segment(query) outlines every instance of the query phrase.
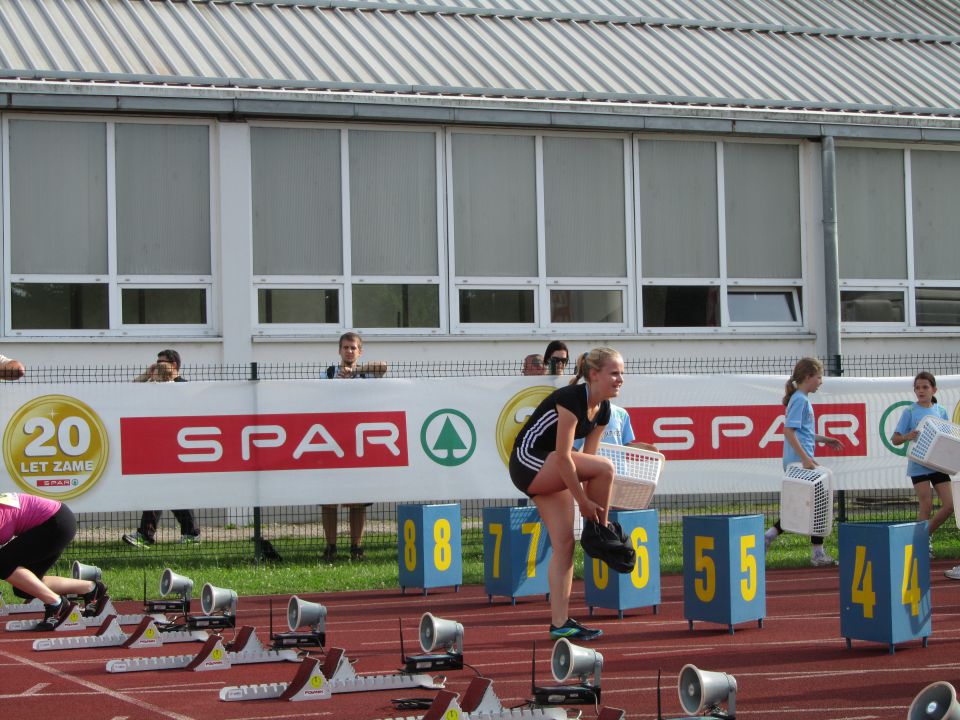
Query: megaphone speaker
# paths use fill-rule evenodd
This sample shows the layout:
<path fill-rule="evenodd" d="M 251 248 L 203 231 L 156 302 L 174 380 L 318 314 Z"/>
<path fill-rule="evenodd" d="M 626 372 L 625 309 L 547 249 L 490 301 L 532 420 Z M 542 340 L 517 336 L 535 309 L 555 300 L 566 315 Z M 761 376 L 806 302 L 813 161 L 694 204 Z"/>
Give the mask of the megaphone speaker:
<path fill-rule="evenodd" d="M 733 707 L 737 684 L 733 676 L 720 672 L 703 671 L 691 664 L 683 666 L 679 677 L 678 688 L 680 702 L 684 711 L 690 714 L 696 714 L 709 709 L 724 702 L 728 702 L 728 709 L 731 716 L 735 714 Z"/>
<path fill-rule="evenodd" d="M 320 629 L 324 629 L 327 610 L 322 604 L 306 601 L 294 595 L 289 599 L 287 610 L 287 620 L 290 631 L 295 631 L 300 627 L 305 626 L 316 627 Z"/>
<path fill-rule="evenodd" d="M 201 608 L 204 614 L 209 615 L 219 611 L 231 614 L 235 613 L 237 601 L 237 595 L 235 591 L 214 586 L 207 582 L 203 587 L 201 593 Z"/>
<path fill-rule="evenodd" d="M 929 685 L 920 692 L 910 705 L 907 716 L 908 720 L 960 720 L 960 705 L 958 701 L 955 688 L 950 683 L 941 681 Z"/>
<path fill-rule="evenodd" d="M 422 616 L 419 627 L 419 638 L 421 646 L 424 652 L 431 652 L 441 649 L 462 654 L 463 626 L 455 621 L 436 617 L 428 612 Z"/>
<path fill-rule="evenodd" d="M 79 580 L 100 581 L 102 576 L 101 569 L 96 566 L 83 564 L 78 561 L 74 561 L 72 568 L 72 577 Z"/>
<path fill-rule="evenodd" d="M 594 675 L 594 684 L 599 685 L 599 676 L 603 663 L 603 656 L 598 652 L 572 644 L 567 639 L 563 638 L 555 643 L 551 659 L 551 669 L 554 679 L 559 682 L 564 682 L 575 677 L 584 683 L 589 675 Z"/>
<path fill-rule="evenodd" d="M 194 584 L 192 579 L 178 574 L 168 568 L 163 571 L 160 582 L 160 592 L 161 596 L 166 596 L 172 594 L 182 595 L 184 599 L 190 599 Z"/>

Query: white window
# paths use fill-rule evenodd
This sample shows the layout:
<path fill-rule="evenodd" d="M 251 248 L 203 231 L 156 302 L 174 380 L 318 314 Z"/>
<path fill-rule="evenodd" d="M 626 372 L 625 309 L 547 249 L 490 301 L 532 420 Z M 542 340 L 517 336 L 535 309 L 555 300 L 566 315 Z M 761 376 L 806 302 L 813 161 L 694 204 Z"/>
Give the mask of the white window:
<path fill-rule="evenodd" d="M 7 301 L 5 308 L 5 331 L 12 335 L 213 334 L 211 295 L 213 284 L 210 215 L 210 145 L 208 124 L 79 120 L 66 121 L 13 117 L 4 122 L 6 205 L 4 209 Z"/>

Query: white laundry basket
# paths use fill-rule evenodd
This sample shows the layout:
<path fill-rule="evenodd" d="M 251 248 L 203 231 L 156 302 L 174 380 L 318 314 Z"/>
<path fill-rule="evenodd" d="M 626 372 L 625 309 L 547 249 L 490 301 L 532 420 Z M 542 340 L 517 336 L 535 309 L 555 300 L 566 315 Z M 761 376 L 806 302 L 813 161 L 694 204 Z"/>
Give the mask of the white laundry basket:
<path fill-rule="evenodd" d="M 939 418 L 931 416 L 925 416 L 918 425 L 918 436 L 911 444 L 909 452 L 910 458 L 923 465 L 950 475 L 960 472 L 960 426 Z"/>
<path fill-rule="evenodd" d="M 833 498 L 832 473 L 829 469 L 819 466 L 811 470 L 806 469 L 799 465 L 788 465 L 782 481 L 780 523 L 783 530 L 811 536 L 826 536 L 831 533 L 833 521 Z"/>
<path fill-rule="evenodd" d="M 600 443 L 597 455 L 611 459 L 615 468 L 615 476 L 610 507 L 626 509 L 646 509 L 653 498 L 665 460 L 664 456 L 660 453 L 639 448 L 605 443 Z"/>

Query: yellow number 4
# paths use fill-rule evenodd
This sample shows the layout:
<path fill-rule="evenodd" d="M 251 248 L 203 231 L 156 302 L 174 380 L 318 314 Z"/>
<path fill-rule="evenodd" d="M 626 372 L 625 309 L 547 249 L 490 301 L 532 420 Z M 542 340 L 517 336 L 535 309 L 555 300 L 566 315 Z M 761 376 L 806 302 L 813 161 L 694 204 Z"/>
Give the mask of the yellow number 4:
<path fill-rule="evenodd" d="M 918 616 L 921 597 L 918 568 L 918 559 L 913 555 L 914 545 L 905 545 L 904 564 L 902 582 L 902 604 L 910 606 L 910 611 L 912 616 Z"/>
<path fill-rule="evenodd" d="M 862 605 L 864 618 L 871 620 L 874 616 L 874 608 L 877 602 L 872 580 L 872 561 L 866 561 L 866 546 L 858 545 L 855 550 L 855 559 L 851 598 L 853 603 Z"/>

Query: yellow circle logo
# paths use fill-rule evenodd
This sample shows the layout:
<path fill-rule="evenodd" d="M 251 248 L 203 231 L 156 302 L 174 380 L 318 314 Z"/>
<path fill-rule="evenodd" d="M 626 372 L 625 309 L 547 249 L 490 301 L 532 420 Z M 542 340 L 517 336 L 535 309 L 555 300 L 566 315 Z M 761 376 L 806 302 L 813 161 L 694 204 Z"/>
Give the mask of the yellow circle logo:
<path fill-rule="evenodd" d="M 508 464 L 510 455 L 516 437 L 526 421 L 540 403 L 557 388 L 550 386 L 532 386 L 517 393 L 506 403 L 497 420 L 496 433 L 497 448 L 504 465 Z"/>
<path fill-rule="evenodd" d="M 310 685 L 314 688 L 320 688 L 323 684 L 324 679 L 322 675 L 312 675 L 309 681 Z"/>
<path fill-rule="evenodd" d="M 34 399 L 19 408 L 7 424 L 3 439 L 4 458 L 9 474 L 20 487 L 33 494 L 55 499 L 68 499 L 86 492 L 102 475 L 107 463 L 109 442 L 105 427 L 97 415 L 85 404 L 71 397 L 60 395 L 46 395 Z"/>
<path fill-rule="evenodd" d="M 958 402 L 954 409 L 952 417 L 952 424 L 960 424 L 960 402 Z"/>

